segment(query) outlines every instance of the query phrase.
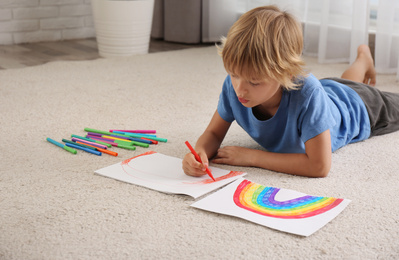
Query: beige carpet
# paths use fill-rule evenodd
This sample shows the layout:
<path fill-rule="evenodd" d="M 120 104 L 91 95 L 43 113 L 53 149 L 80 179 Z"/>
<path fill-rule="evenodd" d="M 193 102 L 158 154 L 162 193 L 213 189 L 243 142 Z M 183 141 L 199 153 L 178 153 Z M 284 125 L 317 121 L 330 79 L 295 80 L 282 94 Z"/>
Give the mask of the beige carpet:
<path fill-rule="evenodd" d="M 223 168 L 248 172 L 247 179 L 264 185 L 291 189 L 313 195 L 330 196 L 351 199 L 352 203 L 336 218 L 310 237 L 305 238 L 277 231 L 236 218 L 203 211 L 190 207 L 194 200 L 188 196 L 169 195 L 95 175 L 95 170 L 121 161 L 149 150 L 142 148 L 132 151 L 114 148 L 120 153 L 118 157 L 104 155 L 100 157 L 83 152 L 73 155 L 45 141 L 47 136 L 59 141 L 73 134 L 84 135 L 84 126 L 105 130 L 113 128 L 136 129 L 156 129 L 159 136 L 169 139 L 167 143 L 162 143 L 151 149 L 164 154 L 182 158 L 187 151 L 184 141 L 195 142 L 206 126 L 216 108 L 219 93 L 226 74 L 214 47 L 203 48 L 136 56 L 127 58 L 72 62 L 57 62 L 30 68 L 0 71 L 0 161 L 0 259 L 294 259 L 399 259 L 399 253 L 399 133 L 378 137 L 340 149 L 333 154 L 333 164 L 329 177 L 322 179 L 303 178 L 254 168 L 219 166 Z M 312 58 L 307 58 L 310 70 L 318 77 L 339 76 L 347 64 L 320 65 Z M 233 125 L 223 145 L 257 146 L 238 126 Z M 378 88 L 399 92 L 399 86 L 393 75 L 380 75 Z"/>

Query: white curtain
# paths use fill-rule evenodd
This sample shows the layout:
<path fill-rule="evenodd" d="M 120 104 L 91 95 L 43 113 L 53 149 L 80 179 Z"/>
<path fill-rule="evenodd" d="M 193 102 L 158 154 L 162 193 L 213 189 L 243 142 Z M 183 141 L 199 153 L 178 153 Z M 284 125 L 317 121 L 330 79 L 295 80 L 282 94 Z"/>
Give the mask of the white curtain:
<path fill-rule="evenodd" d="M 202 42 L 218 42 L 222 36 L 226 36 L 229 29 L 233 24 L 237 20 L 241 14 L 241 12 L 237 6 L 239 5 L 239 1 L 235 0 L 202 0 Z"/>
<path fill-rule="evenodd" d="M 397 79 L 399 79 L 399 68 L 398 64 L 399 54 L 399 0 L 379 0 L 377 19 L 376 39 L 375 54 L 375 63 L 377 72 L 384 73 L 397 73 Z"/>
<path fill-rule="evenodd" d="M 357 54 L 357 47 L 361 44 L 368 44 L 369 34 L 375 33 L 375 63 L 378 73 L 396 73 L 399 80 L 399 68 L 398 64 L 399 54 L 399 0 L 274 0 L 203 0 L 203 41 L 218 41 L 221 36 L 225 36 L 230 27 L 242 13 L 259 6 L 274 4 L 298 17 L 304 27 L 304 54 L 317 57 L 320 63 L 353 62 Z M 370 1 L 374 3 L 378 2 L 377 18 L 375 31 L 370 32 Z"/>

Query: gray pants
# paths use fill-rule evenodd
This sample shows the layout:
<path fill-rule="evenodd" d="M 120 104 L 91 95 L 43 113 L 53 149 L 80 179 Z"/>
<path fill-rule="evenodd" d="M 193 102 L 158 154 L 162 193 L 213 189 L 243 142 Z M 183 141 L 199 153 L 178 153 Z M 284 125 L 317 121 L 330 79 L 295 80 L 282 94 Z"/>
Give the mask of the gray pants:
<path fill-rule="evenodd" d="M 371 133 L 370 137 L 373 136 L 387 134 L 399 130 L 399 93 L 394 93 L 381 91 L 376 88 L 370 86 L 365 84 L 344 79 L 338 78 L 328 78 L 330 79 L 346 85 L 356 91 L 361 98 L 364 102 L 368 112 L 370 120 L 371 129 Z"/>

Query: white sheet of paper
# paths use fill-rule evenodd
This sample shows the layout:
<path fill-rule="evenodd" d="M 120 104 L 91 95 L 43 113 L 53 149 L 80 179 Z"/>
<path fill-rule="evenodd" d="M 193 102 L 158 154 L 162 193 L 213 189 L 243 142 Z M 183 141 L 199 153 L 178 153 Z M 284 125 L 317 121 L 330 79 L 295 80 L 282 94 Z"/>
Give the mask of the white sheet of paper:
<path fill-rule="evenodd" d="M 95 171 L 96 174 L 115 179 L 121 181 L 146 187 L 158 191 L 175 194 L 184 194 L 196 198 L 201 196 L 225 185 L 245 175 L 247 173 L 230 171 L 214 167 L 209 167 L 216 181 L 214 181 L 207 175 L 200 177 L 192 177 L 185 174 L 182 169 L 182 159 L 150 151 L 121 162 Z"/>
<path fill-rule="evenodd" d="M 351 201 L 347 199 L 337 199 L 333 198 L 312 196 L 292 190 L 266 187 L 241 178 L 222 189 L 192 204 L 191 206 L 200 209 L 233 216 L 238 217 L 265 226 L 282 231 L 303 236 L 309 236 L 325 225 L 339 214 Z M 252 202 L 248 204 L 240 203 L 240 195 L 245 197 L 244 193 Z M 245 191 L 244 187 L 250 187 L 248 183 L 257 185 L 251 191 L 255 191 L 258 186 L 257 192 L 252 192 L 252 194 L 250 189 Z M 273 211 L 262 211 L 262 205 L 264 209 Z M 264 212 L 274 212 L 269 214 Z M 269 195 L 266 190 L 270 191 Z M 329 207 L 327 203 L 331 203 Z M 253 197 L 256 200 L 252 201 Z M 294 209 L 298 210 L 295 213 Z M 266 193 L 260 192 L 261 190 Z"/>

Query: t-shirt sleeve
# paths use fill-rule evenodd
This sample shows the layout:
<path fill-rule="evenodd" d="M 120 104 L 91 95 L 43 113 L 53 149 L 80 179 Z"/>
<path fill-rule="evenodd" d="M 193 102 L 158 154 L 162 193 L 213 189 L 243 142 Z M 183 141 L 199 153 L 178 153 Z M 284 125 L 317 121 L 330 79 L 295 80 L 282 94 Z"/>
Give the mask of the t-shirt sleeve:
<path fill-rule="evenodd" d="M 326 92 L 321 89 L 323 88 L 316 88 L 310 93 L 306 102 L 302 106 L 298 125 L 301 139 L 304 143 L 310 139 L 313 138 L 327 130 L 331 128 L 337 123 L 332 109 L 331 102 Z"/>
<path fill-rule="evenodd" d="M 231 81 L 229 75 L 225 80 L 224 82 L 222 91 L 219 97 L 218 105 L 217 110 L 219 114 L 222 118 L 223 119 L 228 122 L 233 122 L 235 119 L 232 109 L 230 101 L 231 95 L 233 95 L 233 93 L 231 93 L 232 89 Z"/>

